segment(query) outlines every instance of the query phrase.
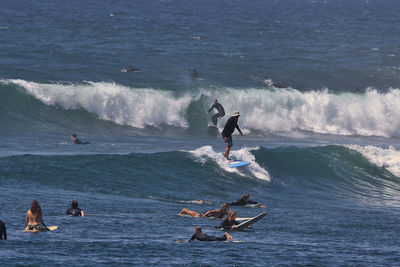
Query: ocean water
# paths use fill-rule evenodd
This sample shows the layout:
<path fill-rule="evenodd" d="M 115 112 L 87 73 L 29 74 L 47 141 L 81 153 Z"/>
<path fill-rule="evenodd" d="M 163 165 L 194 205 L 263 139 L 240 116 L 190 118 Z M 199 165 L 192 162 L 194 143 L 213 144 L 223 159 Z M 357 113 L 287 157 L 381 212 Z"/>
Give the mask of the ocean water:
<path fill-rule="evenodd" d="M 0 242 L 1 266 L 40 265 L 61 266 L 165 266 L 278 266 L 398 266 L 400 261 L 400 129 L 400 53 L 398 29 L 400 2 L 392 0 L 286 0 L 222 1 L 162 0 L 136 1 L 4 1 L 0 3 L 0 217 L 7 225 L 8 240 Z M 220 236 L 224 233 L 213 228 L 219 221 L 177 216 L 182 208 L 203 212 L 239 198 L 244 193 L 266 205 L 266 209 L 245 207 L 234 207 L 240 217 L 250 217 L 266 211 L 267 216 L 253 225 L 252 230 L 230 233 L 238 242 L 175 242 L 191 237 L 195 226 L 200 225 L 207 234 Z M 232 156 L 252 163 L 247 167 L 237 169 L 229 168 L 222 154 L 225 147 L 221 136 L 208 136 L 207 127 L 212 118 L 204 113 L 211 107 L 214 97 L 224 106 L 227 114 L 217 123 L 220 132 L 233 111 L 241 111 L 239 123 L 244 135 L 233 134 Z M 45 224 L 60 226 L 57 231 L 34 234 L 23 232 L 25 215 L 33 198 L 41 204 Z M 65 213 L 74 198 L 89 216 L 80 218 L 67 217 Z M 73 132 L 90 145 L 73 145 L 69 137 Z M 129 65 L 139 68 L 139 72 L 124 72 Z M 193 68 L 199 72 L 199 78 L 191 78 Z"/>

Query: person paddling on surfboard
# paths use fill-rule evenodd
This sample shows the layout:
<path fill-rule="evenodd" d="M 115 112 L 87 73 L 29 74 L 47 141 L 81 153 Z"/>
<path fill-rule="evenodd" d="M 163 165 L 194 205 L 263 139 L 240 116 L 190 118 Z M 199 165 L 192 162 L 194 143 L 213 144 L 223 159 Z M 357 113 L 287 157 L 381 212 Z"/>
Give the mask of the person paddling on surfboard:
<path fill-rule="evenodd" d="M 225 219 L 217 226 L 214 228 L 220 229 L 231 230 L 235 228 L 236 226 L 240 224 L 236 219 L 237 216 L 235 211 L 231 210 L 229 213 L 227 218 Z"/>
<path fill-rule="evenodd" d="M 244 206 L 249 204 L 252 205 L 256 205 L 260 207 L 265 208 L 266 206 L 262 204 L 255 201 L 250 200 L 250 197 L 248 193 L 244 193 L 239 200 L 234 201 L 229 205 L 234 206 Z"/>
<path fill-rule="evenodd" d="M 201 231 L 201 227 L 200 226 L 196 226 L 195 228 L 195 232 L 192 236 L 190 240 L 187 241 L 190 242 L 194 240 L 205 241 L 220 241 L 233 240 L 232 236 L 225 232 L 225 235 L 221 237 L 211 236 Z"/>
<path fill-rule="evenodd" d="M 206 212 L 201 215 L 198 213 L 194 211 L 188 210 L 190 209 L 183 208 L 179 214 L 180 215 L 190 216 L 194 217 L 211 218 L 222 218 L 226 215 L 228 214 L 229 204 L 225 203 L 224 203 L 220 209 L 211 210 Z"/>
<path fill-rule="evenodd" d="M 67 211 L 67 215 L 74 216 L 85 216 L 85 214 L 83 210 L 79 208 L 78 207 L 78 202 L 77 200 L 73 200 L 71 203 L 71 209 L 70 207 Z"/>
<path fill-rule="evenodd" d="M 229 154 L 230 150 L 233 145 L 232 139 L 232 135 L 235 129 L 236 128 L 242 136 L 243 134 L 238 125 L 238 121 L 240 114 L 239 112 L 234 112 L 234 114 L 228 119 L 222 132 L 222 136 L 226 145 L 224 156 L 231 164 L 232 162 L 229 158 Z"/>
<path fill-rule="evenodd" d="M 4 240 L 7 240 L 7 236 L 6 227 L 4 222 L 0 220 L 0 239 L 3 239 L 4 236 Z"/>
<path fill-rule="evenodd" d="M 79 139 L 75 133 L 74 132 L 71 136 L 71 140 L 72 140 L 74 144 L 89 144 L 89 142 L 83 142 Z"/>
<path fill-rule="evenodd" d="M 221 118 L 225 116 L 225 111 L 223 107 L 218 101 L 217 99 L 214 99 L 214 103 L 213 106 L 205 113 L 207 114 L 213 110 L 214 108 L 219 112 L 215 114 L 212 117 L 213 126 L 216 127 L 217 127 L 217 124 L 218 118 Z"/>
<path fill-rule="evenodd" d="M 43 221 L 41 208 L 39 203 L 35 200 L 33 200 L 30 209 L 27 211 L 26 216 L 25 223 L 26 227 L 25 230 L 39 230 L 37 231 L 49 230 Z M 39 224 L 39 220 L 40 222 L 44 227 L 40 227 Z"/>

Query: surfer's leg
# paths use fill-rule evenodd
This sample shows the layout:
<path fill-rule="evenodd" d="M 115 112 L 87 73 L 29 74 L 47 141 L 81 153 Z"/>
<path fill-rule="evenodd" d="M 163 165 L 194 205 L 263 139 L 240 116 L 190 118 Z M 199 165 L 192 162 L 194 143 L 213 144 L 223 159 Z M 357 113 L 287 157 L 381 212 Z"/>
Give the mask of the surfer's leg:
<path fill-rule="evenodd" d="M 217 126 L 218 116 L 219 118 L 219 113 L 215 114 L 212 116 L 212 121 L 214 126 Z"/>
<path fill-rule="evenodd" d="M 233 240 L 233 237 L 226 232 L 225 233 L 225 238 L 229 240 Z"/>
<path fill-rule="evenodd" d="M 230 136 L 225 139 L 226 146 L 224 155 L 226 159 L 230 162 L 232 161 L 230 160 L 229 157 L 230 150 L 233 145 L 232 141 L 232 137 Z"/>
<path fill-rule="evenodd" d="M 187 215 L 195 217 L 199 217 L 200 215 L 199 213 L 189 210 L 185 208 L 183 208 L 179 214 L 182 215 Z"/>

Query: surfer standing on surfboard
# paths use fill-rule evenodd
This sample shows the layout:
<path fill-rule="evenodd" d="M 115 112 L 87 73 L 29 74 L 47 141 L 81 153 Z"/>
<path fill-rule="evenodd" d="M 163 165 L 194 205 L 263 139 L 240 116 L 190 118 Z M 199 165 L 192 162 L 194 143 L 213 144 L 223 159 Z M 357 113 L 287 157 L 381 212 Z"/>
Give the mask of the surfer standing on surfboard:
<path fill-rule="evenodd" d="M 43 221 L 41 208 L 39 203 L 35 200 L 33 200 L 30 209 L 27 211 L 26 216 L 25 223 L 26 227 L 25 230 L 38 230 L 40 231 L 45 230 L 49 230 Z M 39 225 L 39 221 L 45 227 L 43 228 L 39 226 Z"/>
<path fill-rule="evenodd" d="M 214 103 L 213 106 L 205 113 L 207 114 L 213 110 L 214 108 L 219 112 L 215 114 L 212 117 L 213 126 L 216 127 L 217 127 L 217 124 L 218 118 L 221 118 L 225 116 L 225 111 L 223 107 L 218 101 L 217 99 L 214 99 Z"/>
<path fill-rule="evenodd" d="M 230 150 L 233 145 L 232 138 L 232 133 L 234 132 L 235 128 L 238 130 L 241 135 L 243 135 L 243 134 L 238 125 L 238 121 L 240 114 L 239 112 L 234 112 L 234 114 L 228 119 L 222 132 L 222 136 L 226 145 L 224 156 L 230 163 L 232 162 L 229 158 L 229 154 Z"/>

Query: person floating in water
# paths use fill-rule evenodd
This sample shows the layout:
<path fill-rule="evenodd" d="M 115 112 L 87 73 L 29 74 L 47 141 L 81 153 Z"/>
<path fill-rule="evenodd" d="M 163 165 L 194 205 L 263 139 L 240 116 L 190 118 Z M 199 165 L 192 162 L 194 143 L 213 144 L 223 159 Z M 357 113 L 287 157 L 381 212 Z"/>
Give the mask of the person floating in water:
<path fill-rule="evenodd" d="M 3 239 L 4 237 L 4 240 L 7 240 L 7 237 L 6 226 L 4 222 L 0 220 L 0 239 Z"/>
<path fill-rule="evenodd" d="M 33 200 L 30 209 L 27 211 L 26 216 L 25 223 L 26 227 L 25 230 L 39 230 L 37 231 L 49 230 L 43 221 L 41 208 L 39 203 L 35 200 Z M 42 227 L 39 226 L 39 221 L 44 226 Z"/>
<path fill-rule="evenodd" d="M 74 132 L 71 136 L 71 140 L 72 140 L 74 144 L 91 144 L 88 142 L 83 142 L 79 139 L 75 133 Z"/>
<path fill-rule="evenodd" d="M 73 200 L 71 203 L 71 209 L 70 207 L 67 211 L 67 215 L 74 216 L 85 216 L 85 214 L 83 210 L 79 208 L 78 207 L 78 202 L 77 200 Z"/>
<path fill-rule="evenodd" d="M 225 116 L 225 111 L 223 107 L 218 101 L 217 99 L 214 99 L 214 103 L 213 106 L 205 113 L 207 114 L 213 110 L 214 108 L 219 112 L 215 114 L 212 117 L 213 126 L 216 127 L 217 127 L 217 124 L 218 118 L 221 118 Z"/>
<path fill-rule="evenodd" d="M 194 240 L 205 241 L 220 241 L 233 240 L 232 236 L 225 232 L 224 236 L 220 237 L 212 236 L 208 235 L 202 231 L 200 226 L 196 226 L 195 228 L 195 232 L 192 236 L 188 242 L 190 242 Z"/>
<path fill-rule="evenodd" d="M 231 210 L 229 213 L 227 218 L 222 221 L 220 225 L 215 226 L 215 228 L 220 229 L 231 230 L 235 228 L 236 226 L 240 224 L 236 219 L 237 216 L 235 211 Z"/>
<path fill-rule="evenodd" d="M 138 72 L 139 70 L 139 69 L 130 65 L 130 67 L 129 65 L 126 71 L 127 72 Z"/>
<path fill-rule="evenodd" d="M 250 197 L 248 193 L 244 193 L 239 200 L 234 201 L 229 205 L 234 206 L 244 206 L 249 204 L 252 205 L 256 205 L 260 207 L 265 208 L 266 206 L 255 201 L 250 200 Z"/>
<path fill-rule="evenodd" d="M 229 162 L 233 162 L 229 159 L 229 156 L 230 150 L 233 145 L 232 138 L 232 133 L 234 132 L 235 128 L 238 130 L 241 135 L 243 135 L 243 134 L 238 125 L 238 121 L 240 114 L 239 112 L 234 112 L 233 116 L 228 119 L 222 132 L 222 136 L 226 145 L 224 156 Z"/>
<path fill-rule="evenodd" d="M 199 78 L 199 74 L 197 70 L 198 69 L 193 69 L 191 73 L 191 78 L 195 79 Z"/>
<path fill-rule="evenodd" d="M 206 212 L 201 215 L 199 213 L 189 210 L 185 208 L 181 210 L 180 215 L 193 216 L 191 217 L 214 218 L 222 218 L 226 215 L 228 214 L 229 204 L 225 203 L 224 203 L 220 209 L 211 210 Z"/>

